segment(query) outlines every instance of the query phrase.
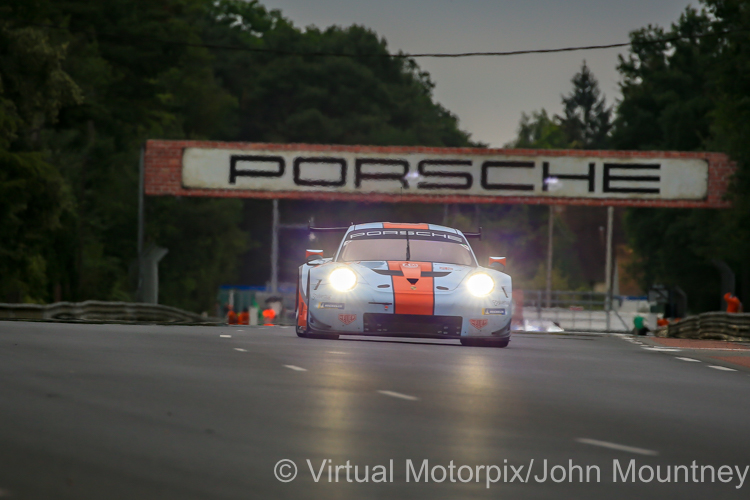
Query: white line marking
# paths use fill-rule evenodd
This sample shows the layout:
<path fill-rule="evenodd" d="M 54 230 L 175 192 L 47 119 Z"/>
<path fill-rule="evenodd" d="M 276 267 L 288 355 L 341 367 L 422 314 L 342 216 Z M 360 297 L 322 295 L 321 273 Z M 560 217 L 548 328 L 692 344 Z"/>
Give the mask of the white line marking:
<path fill-rule="evenodd" d="M 334 354 L 347 354 L 346 352 L 338 351 L 327 351 L 327 353 Z"/>
<path fill-rule="evenodd" d="M 730 368 L 722 366 L 714 365 L 710 365 L 707 367 L 712 368 L 717 370 L 726 371 L 737 371 L 737 370 Z"/>
<path fill-rule="evenodd" d="M 693 347 L 686 347 L 685 349 L 693 350 L 706 351 L 741 351 L 746 353 L 747 349 L 737 348 L 729 348 L 731 347 L 723 348 L 715 348 Z"/>
<path fill-rule="evenodd" d="M 642 347 L 644 350 L 656 352 L 679 352 L 682 350 L 680 349 L 664 347 Z"/>
<path fill-rule="evenodd" d="M 654 456 L 659 455 L 657 451 L 623 445 L 609 442 L 585 438 L 579 438 L 575 440 L 584 444 L 593 445 L 620 451 L 650 456 Z"/>
<path fill-rule="evenodd" d="M 384 390 L 378 390 L 377 392 L 384 395 L 392 397 L 411 401 L 415 401 L 419 399 L 417 397 L 404 394 L 392 391 Z"/>
<path fill-rule="evenodd" d="M 247 352 L 247 350 L 242 348 L 233 348 L 237 351 L 243 352 Z"/>
<path fill-rule="evenodd" d="M 292 370 L 297 371 L 307 371 L 307 369 L 298 366 L 292 365 L 282 365 L 285 367 Z"/>
<path fill-rule="evenodd" d="M 230 338 L 233 336 L 229 335 L 227 335 L 223 334 L 219 336 L 222 338 Z"/>
<path fill-rule="evenodd" d="M 692 358 L 680 357 L 676 357 L 676 359 L 677 359 L 689 362 L 700 362 L 698 363 L 702 362 L 700 361 Z"/>

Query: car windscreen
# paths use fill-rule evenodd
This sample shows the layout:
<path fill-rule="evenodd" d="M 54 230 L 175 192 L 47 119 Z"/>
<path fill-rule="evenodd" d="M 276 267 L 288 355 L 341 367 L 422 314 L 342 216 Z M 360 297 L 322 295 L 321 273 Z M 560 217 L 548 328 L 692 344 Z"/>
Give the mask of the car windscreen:
<path fill-rule="evenodd" d="M 475 261 L 468 245 L 464 239 L 459 235 L 442 231 L 424 230 L 426 231 L 412 230 L 399 230 L 386 230 L 353 231 L 347 235 L 337 261 L 409 261 L 435 262 L 471 266 L 476 266 Z"/>

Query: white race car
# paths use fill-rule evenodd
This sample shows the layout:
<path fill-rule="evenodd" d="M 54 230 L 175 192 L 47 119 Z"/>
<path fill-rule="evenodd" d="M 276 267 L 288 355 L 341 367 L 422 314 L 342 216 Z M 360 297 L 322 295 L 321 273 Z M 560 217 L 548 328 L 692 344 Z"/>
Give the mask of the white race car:
<path fill-rule="evenodd" d="M 480 267 L 466 237 L 480 237 L 482 233 L 466 233 L 447 227 L 430 224 L 382 223 L 352 224 L 349 228 L 309 228 L 313 231 L 339 231 L 345 233 L 334 258 L 324 258 L 321 250 L 306 250 L 306 263 L 299 268 L 296 328 L 298 336 L 308 338 L 338 338 L 341 334 L 459 339 L 463 345 L 507 347 L 510 339 L 512 280 L 505 272 L 505 257 L 489 257 L 490 267 Z"/>

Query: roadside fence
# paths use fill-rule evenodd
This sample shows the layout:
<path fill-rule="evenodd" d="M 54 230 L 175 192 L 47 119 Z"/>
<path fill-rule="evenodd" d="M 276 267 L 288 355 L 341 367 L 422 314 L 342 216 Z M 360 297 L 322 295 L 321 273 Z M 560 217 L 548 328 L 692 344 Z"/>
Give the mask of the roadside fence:
<path fill-rule="evenodd" d="M 145 322 L 187 324 L 214 324 L 224 321 L 218 318 L 210 318 L 176 308 L 157 304 L 95 301 L 85 301 L 80 303 L 60 302 L 47 305 L 29 304 L 14 304 L 0 303 L 0 319 L 27 320 L 76 321 L 89 322 Z"/>
<path fill-rule="evenodd" d="M 694 316 L 690 316 L 657 331 L 656 335 L 662 337 L 669 337 L 691 339 L 707 339 L 737 341 L 750 341 L 750 313 L 744 313 L 709 312 Z"/>
<path fill-rule="evenodd" d="M 650 315 L 647 297 L 614 295 L 612 299 L 612 307 L 608 313 L 607 302 L 607 294 L 598 292 L 564 291 L 551 291 L 549 307 L 547 307 L 546 292 L 542 290 L 523 290 L 523 316 L 525 320 L 551 321 L 566 330 L 575 331 L 597 331 L 628 332 L 633 329 L 633 319 L 638 315 L 645 317 Z M 656 326 L 654 317 L 652 327 Z"/>

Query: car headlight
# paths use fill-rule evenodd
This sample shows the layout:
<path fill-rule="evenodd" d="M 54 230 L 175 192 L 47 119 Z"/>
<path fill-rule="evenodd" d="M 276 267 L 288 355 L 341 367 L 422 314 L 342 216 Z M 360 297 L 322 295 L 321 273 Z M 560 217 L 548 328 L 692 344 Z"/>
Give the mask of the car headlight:
<path fill-rule="evenodd" d="M 329 280 L 332 286 L 337 290 L 342 292 L 350 290 L 356 285 L 357 281 L 355 273 L 349 269 L 341 266 L 330 273 Z"/>
<path fill-rule="evenodd" d="M 484 273 L 478 273 L 471 276 L 468 280 L 466 285 L 471 294 L 478 297 L 484 296 L 488 294 L 493 290 L 495 285 L 493 279 L 488 275 Z"/>

